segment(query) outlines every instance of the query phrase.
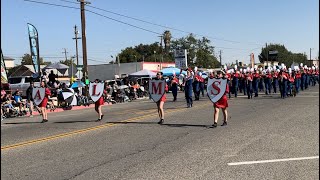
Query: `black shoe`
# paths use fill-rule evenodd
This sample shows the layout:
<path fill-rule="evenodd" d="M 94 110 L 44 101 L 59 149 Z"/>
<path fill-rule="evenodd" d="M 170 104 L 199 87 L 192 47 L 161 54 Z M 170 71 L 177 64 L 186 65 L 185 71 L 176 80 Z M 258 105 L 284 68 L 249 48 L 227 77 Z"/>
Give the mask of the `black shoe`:
<path fill-rule="evenodd" d="M 209 128 L 216 128 L 217 127 L 217 123 L 215 121 L 214 124 Z"/>
<path fill-rule="evenodd" d="M 48 122 L 48 120 L 44 119 L 40 122 L 43 123 Z"/>
<path fill-rule="evenodd" d="M 100 118 L 95 121 L 96 122 L 102 121 L 101 120 L 101 118 Z"/>
<path fill-rule="evenodd" d="M 165 119 L 161 119 L 158 123 L 159 124 L 163 124 L 164 120 Z"/>
<path fill-rule="evenodd" d="M 103 119 L 104 115 L 101 115 L 101 121 Z"/>
<path fill-rule="evenodd" d="M 222 125 L 220 126 L 226 126 L 227 125 L 227 121 L 224 121 Z"/>

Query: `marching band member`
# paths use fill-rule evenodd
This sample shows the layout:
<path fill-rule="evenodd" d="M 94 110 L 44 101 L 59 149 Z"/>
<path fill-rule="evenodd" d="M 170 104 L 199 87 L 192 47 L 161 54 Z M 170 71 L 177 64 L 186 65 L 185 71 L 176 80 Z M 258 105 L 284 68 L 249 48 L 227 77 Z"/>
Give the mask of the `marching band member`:
<path fill-rule="evenodd" d="M 202 74 L 203 73 L 199 72 L 199 85 L 200 91 L 202 95 L 203 98 L 204 96 L 204 90 L 205 80 L 202 76 Z"/>
<path fill-rule="evenodd" d="M 288 71 L 288 89 L 287 94 L 288 92 L 287 96 L 292 96 L 294 95 L 295 97 L 296 93 L 295 95 L 294 81 L 295 77 L 294 79 L 294 75 L 291 68 L 289 68 Z"/>
<path fill-rule="evenodd" d="M 235 97 L 237 97 L 237 93 L 239 82 L 240 75 L 238 70 L 237 72 L 236 70 L 236 73 L 232 75 L 232 87 Z"/>
<path fill-rule="evenodd" d="M 301 74 L 298 67 L 297 69 L 296 67 L 295 71 L 295 75 L 296 79 L 295 77 L 295 84 L 296 92 L 298 95 L 300 87 L 301 83 Z"/>
<path fill-rule="evenodd" d="M 101 121 L 103 119 L 104 115 L 102 113 L 102 105 L 104 105 L 104 97 L 107 93 L 105 89 L 104 88 L 103 93 L 99 99 L 95 102 L 95 110 L 98 114 L 98 119 L 95 121 L 97 122 Z M 98 83 L 101 81 L 98 79 L 97 79 L 93 82 Z"/>
<path fill-rule="evenodd" d="M 273 89 L 273 93 L 277 93 L 277 86 L 279 86 L 278 77 L 280 70 L 275 68 L 274 69 L 274 70 L 272 74 L 273 82 L 272 81 Z"/>
<path fill-rule="evenodd" d="M 217 123 L 219 116 L 219 108 L 221 108 L 224 116 L 224 120 L 222 125 L 220 126 L 224 126 L 227 125 L 227 112 L 228 102 L 226 94 L 229 92 L 229 87 L 227 83 L 226 86 L 226 90 L 223 96 L 222 96 L 220 100 L 219 100 L 215 103 L 213 103 L 214 109 L 214 124 L 209 128 L 213 128 L 217 127 Z M 218 78 L 225 78 L 227 77 L 222 75 L 224 75 L 224 73 L 223 71 L 219 71 L 217 75 Z"/>
<path fill-rule="evenodd" d="M 246 77 L 246 87 L 247 91 L 248 99 L 252 99 L 253 91 L 253 76 L 251 72 L 249 71 L 247 71 L 246 74 L 245 79 Z"/>
<path fill-rule="evenodd" d="M 195 97 L 195 101 L 199 100 L 200 92 L 200 78 L 202 77 L 200 77 L 198 72 L 196 72 L 193 83 L 193 89 Z"/>
<path fill-rule="evenodd" d="M 178 86 L 178 82 L 179 82 L 178 78 L 176 78 L 176 74 L 174 73 L 173 72 L 173 77 L 171 81 L 171 90 L 174 98 L 173 101 L 176 101 L 177 99 Z"/>
<path fill-rule="evenodd" d="M 269 68 L 268 70 L 267 68 L 266 73 L 264 77 L 265 89 L 265 93 L 266 95 L 271 94 L 271 81 L 272 77 L 270 73 L 269 72 Z"/>
<path fill-rule="evenodd" d="M 187 71 L 187 75 L 184 79 L 185 89 L 185 97 L 187 102 L 187 106 L 188 108 L 192 107 L 193 103 L 192 96 L 192 90 L 193 76 L 191 72 L 192 71 L 188 69 Z"/>
<path fill-rule="evenodd" d="M 252 84 L 253 82 L 252 86 L 253 84 L 253 90 L 255 94 L 254 98 L 255 97 L 258 97 L 258 91 L 260 79 L 261 77 L 258 71 L 259 70 L 254 70 L 254 73 L 251 75 L 253 75 L 253 79 Z"/>
<path fill-rule="evenodd" d="M 160 120 L 158 123 L 159 124 L 163 124 L 164 120 L 164 111 L 163 107 L 165 102 L 166 102 L 166 93 L 163 94 L 163 95 L 157 103 L 158 113 Z M 163 80 L 163 72 L 158 72 L 156 75 L 156 80 Z M 166 83 L 165 88 L 165 92 L 169 91 L 168 90 L 168 86 Z"/>
<path fill-rule="evenodd" d="M 227 82 L 228 86 L 232 88 L 232 85 L 231 82 L 232 84 L 231 77 L 232 76 L 231 73 L 232 72 L 230 68 L 225 75 L 226 79 L 227 77 Z M 229 91 L 228 94 L 229 100 L 231 97 L 231 91 Z"/>
<path fill-rule="evenodd" d="M 280 70 L 279 75 L 279 86 L 282 100 L 283 99 L 286 97 L 287 81 L 288 78 L 287 75 L 284 70 L 285 70 L 284 68 Z"/>
<path fill-rule="evenodd" d="M 41 122 L 41 123 L 48 122 L 48 118 L 46 108 L 49 98 L 50 95 L 51 97 L 51 92 L 49 88 L 48 88 L 46 83 L 44 78 L 41 82 L 40 86 L 41 88 L 45 88 L 45 95 L 42 101 L 42 102 L 37 106 L 41 108 L 41 112 L 43 119 Z"/>

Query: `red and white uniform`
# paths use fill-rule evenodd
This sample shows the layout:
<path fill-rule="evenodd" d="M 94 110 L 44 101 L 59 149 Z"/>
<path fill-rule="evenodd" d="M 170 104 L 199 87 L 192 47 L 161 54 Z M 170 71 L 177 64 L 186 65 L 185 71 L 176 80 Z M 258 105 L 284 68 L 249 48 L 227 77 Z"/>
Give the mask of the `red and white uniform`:
<path fill-rule="evenodd" d="M 101 97 L 95 102 L 95 106 L 97 106 L 104 105 L 105 101 L 104 103 L 104 98 L 102 94 Z M 106 94 L 107 93 L 105 89 L 103 92 L 103 94 Z"/>

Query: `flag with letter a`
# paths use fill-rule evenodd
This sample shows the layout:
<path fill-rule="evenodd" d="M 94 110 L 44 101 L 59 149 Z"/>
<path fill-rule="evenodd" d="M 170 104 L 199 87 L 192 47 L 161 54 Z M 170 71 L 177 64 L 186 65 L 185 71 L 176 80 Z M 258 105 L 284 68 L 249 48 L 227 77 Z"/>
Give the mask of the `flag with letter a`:
<path fill-rule="evenodd" d="M 32 94 L 33 100 L 35 104 L 36 105 L 38 106 L 43 100 L 45 96 L 45 88 L 41 88 L 35 87 L 34 86 Z"/>
<path fill-rule="evenodd" d="M 166 83 L 165 80 L 150 80 L 149 83 L 149 93 L 154 102 L 158 102 L 164 94 L 165 92 L 165 87 Z"/>
<path fill-rule="evenodd" d="M 210 100 L 214 103 L 220 100 L 221 98 L 224 94 L 226 90 L 227 80 L 228 79 L 221 79 L 223 78 L 215 79 L 217 78 L 210 79 L 209 77 L 207 87 L 207 94 Z"/>

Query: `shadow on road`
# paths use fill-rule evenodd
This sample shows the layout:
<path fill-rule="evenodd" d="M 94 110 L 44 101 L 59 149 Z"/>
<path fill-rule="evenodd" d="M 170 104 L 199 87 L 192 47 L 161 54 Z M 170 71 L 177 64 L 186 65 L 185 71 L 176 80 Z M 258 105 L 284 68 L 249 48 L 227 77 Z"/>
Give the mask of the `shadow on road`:
<path fill-rule="evenodd" d="M 84 122 L 94 122 L 97 120 L 91 120 L 87 121 L 67 121 L 53 122 L 56 123 L 76 123 L 81 122 L 79 123 Z"/>
<path fill-rule="evenodd" d="M 162 124 L 163 126 L 174 127 L 205 127 L 205 128 L 209 126 L 210 125 L 201 125 L 187 124 Z"/>
<path fill-rule="evenodd" d="M 157 122 L 107 122 L 107 124 L 157 124 Z"/>
<path fill-rule="evenodd" d="M 34 124 L 41 123 L 41 121 L 37 122 L 14 122 L 8 123 L 10 122 L 7 123 L 3 123 L 6 124 Z"/>

